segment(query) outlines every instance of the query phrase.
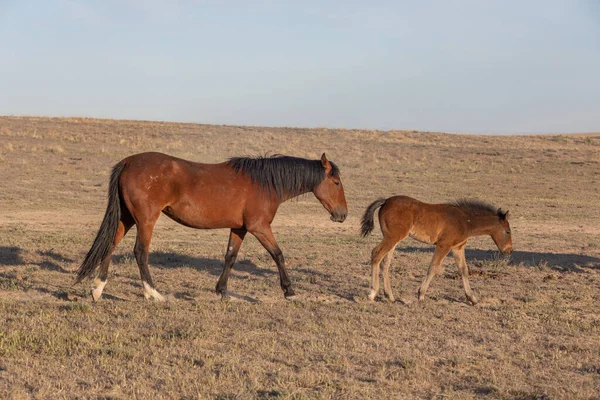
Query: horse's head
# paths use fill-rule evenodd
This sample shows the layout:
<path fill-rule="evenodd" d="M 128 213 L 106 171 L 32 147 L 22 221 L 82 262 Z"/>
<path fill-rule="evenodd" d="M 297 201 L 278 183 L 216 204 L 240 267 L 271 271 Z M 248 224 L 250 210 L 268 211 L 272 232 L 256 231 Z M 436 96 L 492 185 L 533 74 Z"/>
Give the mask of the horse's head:
<path fill-rule="evenodd" d="M 510 255 L 513 249 L 512 242 L 511 229 L 508 220 L 509 215 L 509 211 L 503 212 L 501 208 L 497 210 L 498 223 L 491 232 L 491 236 L 500 251 L 505 255 Z"/>
<path fill-rule="evenodd" d="M 324 152 L 320 160 L 325 172 L 325 176 L 321 183 L 320 183 L 313 189 L 313 193 L 325 208 L 331 215 L 331 220 L 338 222 L 342 222 L 346 219 L 348 211 L 343 186 L 340 178 L 338 169 L 329 161 Z"/>

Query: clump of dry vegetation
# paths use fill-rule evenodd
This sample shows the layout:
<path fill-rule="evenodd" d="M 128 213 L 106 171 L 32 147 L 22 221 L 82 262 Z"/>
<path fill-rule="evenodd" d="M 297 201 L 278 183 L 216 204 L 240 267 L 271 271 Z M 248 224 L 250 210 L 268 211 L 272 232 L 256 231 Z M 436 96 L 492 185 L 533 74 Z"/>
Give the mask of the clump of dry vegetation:
<path fill-rule="evenodd" d="M 383 398 L 483 398 L 496 399 L 597 398 L 600 385 L 600 195 L 600 135 L 488 137 L 418 132 L 242 127 L 111 120 L 1 117 L 0 128 L 0 398 Z M 218 162 L 235 155 L 279 153 L 316 158 L 324 151 L 341 168 L 350 214 L 345 224 L 334 224 L 312 195 L 282 205 L 273 225 L 301 301 L 284 301 L 274 263 L 256 239 L 246 238 L 228 285 L 234 299 L 222 303 L 213 293 L 227 242 L 227 230 L 195 231 L 161 217 L 154 233 L 150 265 L 157 288 L 169 299 L 164 305 L 144 301 L 133 250 L 134 231 L 118 246 L 102 301 L 93 304 L 86 285 L 71 287 L 74 273 L 90 246 L 104 213 L 108 176 L 112 165 L 127 155 L 144 151 L 161 151 L 197 161 Z M 445 272 L 432 283 L 425 302 L 417 303 L 415 293 L 427 269 L 433 248 L 407 239 L 399 245 L 392 263 L 392 286 L 399 299 L 395 304 L 363 301 L 368 292 L 370 251 L 379 240 L 379 232 L 363 240 L 358 236 L 359 216 L 373 199 L 403 193 L 432 203 L 473 196 L 510 210 L 515 252 L 510 260 L 497 256 L 490 238 L 471 239 L 466 252 L 473 288 L 482 301 L 476 308 L 467 305 L 452 258 L 446 259 Z"/>

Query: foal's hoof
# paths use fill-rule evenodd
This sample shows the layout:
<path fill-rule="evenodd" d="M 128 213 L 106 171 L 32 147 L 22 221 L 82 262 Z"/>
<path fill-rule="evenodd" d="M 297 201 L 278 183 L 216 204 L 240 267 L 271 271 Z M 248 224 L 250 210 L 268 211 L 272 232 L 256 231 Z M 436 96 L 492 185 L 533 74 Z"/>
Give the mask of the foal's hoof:
<path fill-rule="evenodd" d="M 393 295 L 386 295 L 385 298 L 387 302 L 394 303 L 395 301 L 395 299 Z"/>
<path fill-rule="evenodd" d="M 479 302 L 477 298 L 473 296 L 474 297 L 468 298 L 467 297 L 468 302 L 472 305 L 475 306 Z"/>
<path fill-rule="evenodd" d="M 377 292 L 373 290 L 371 290 L 368 296 L 369 301 L 374 301 L 377 295 Z"/>

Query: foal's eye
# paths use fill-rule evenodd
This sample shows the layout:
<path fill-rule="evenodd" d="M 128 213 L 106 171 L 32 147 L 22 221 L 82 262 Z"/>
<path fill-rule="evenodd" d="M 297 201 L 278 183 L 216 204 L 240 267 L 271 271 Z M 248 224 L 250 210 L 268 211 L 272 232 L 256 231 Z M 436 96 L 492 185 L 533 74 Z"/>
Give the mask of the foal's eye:
<path fill-rule="evenodd" d="M 510 232 L 512 231 L 508 230 L 507 229 L 506 234 L 510 235 L 512 233 Z"/>
<path fill-rule="evenodd" d="M 340 182 L 338 181 L 334 181 L 334 184 L 337 186 L 341 185 L 340 184 Z"/>

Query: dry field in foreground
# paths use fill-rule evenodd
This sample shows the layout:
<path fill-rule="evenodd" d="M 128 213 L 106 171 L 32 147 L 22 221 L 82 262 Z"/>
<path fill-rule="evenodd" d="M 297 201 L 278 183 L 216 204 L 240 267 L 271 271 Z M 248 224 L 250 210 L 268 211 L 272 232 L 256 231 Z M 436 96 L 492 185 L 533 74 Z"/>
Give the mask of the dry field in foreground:
<path fill-rule="evenodd" d="M 416 132 L 240 127 L 129 121 L 0 117 L 0 398 L 28 399 L 95 398 L 109 399 L 150 398 L 287 398 L 572 399 L 600 399 L 600 134 L 491 137 Z M 228 285 L 235 298 L 223 303 L 213 294 L 229 235 L 226 230 L 194 231 L 161 216 L 154 234 L 149 265 L 158 290 L 169 299 L 164 305 L 145 301 L 133 255 L 134 230 L 118 246 L 102 301 L 92 304 L 88 284 L 71 287 L 75 272 L 93 240 L 105 210 L 108 175 L 113 164 L 129 154 L 152 150 L 202 162 L 220 162 L 231 156 L 281 153 L 317 159 L 323 151 L 341 168 L 350 215 L 344 224 L 335 224 L 312 194 L 283 204 L 273 225 L 301 301 L 288 303 L 282 296 L 274 263 L 253 236 L 245 240 Z M 498 258 L 491 238 L 472 239 L 466 249 L 473 288 L 482 301 L 477 307 L 467 306 L 451 256 L 442 275 L 435 279 L 424 302 L 414 301 L 433 249 L 409 239 L 399 245 L 392 266 L 392 285 L 398 301 L 368 303 L 369 255 L 381 236 L 378 226 L 368 239 L 358 238 L 359 217 L 374 198 L 403 193 L 431 203 L 472 196 L 510 210 L 515 250 L 511 262 Z"/>

